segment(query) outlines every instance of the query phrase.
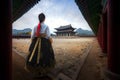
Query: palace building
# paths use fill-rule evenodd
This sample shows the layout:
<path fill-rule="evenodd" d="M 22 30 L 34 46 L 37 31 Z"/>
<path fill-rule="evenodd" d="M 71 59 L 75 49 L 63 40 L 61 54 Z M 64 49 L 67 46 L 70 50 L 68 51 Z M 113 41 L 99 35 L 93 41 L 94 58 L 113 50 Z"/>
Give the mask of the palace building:
<path fill-rule="evenodd" d="M 58 28 L 54 28 L 58 31 L 55 32 L 57 36 L 74 36 L 75 34 L 74 30 L 77 28 L 73 28 L 70 23 L 69 25 L 61 26 Z"/>

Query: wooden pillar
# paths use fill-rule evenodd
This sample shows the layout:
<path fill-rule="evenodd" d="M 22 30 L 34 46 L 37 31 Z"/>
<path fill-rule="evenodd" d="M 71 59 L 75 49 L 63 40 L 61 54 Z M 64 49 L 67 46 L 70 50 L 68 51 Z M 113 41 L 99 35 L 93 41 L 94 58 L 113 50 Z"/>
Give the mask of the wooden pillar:
<path fill-rule="evenodd" d="M 70 32 L 68 33 L 69 35 L 70 37 Z"/>
<path fill-rule="evenodd" d="M 99 27 L 97 35 L 98 41 L 101 48 L 102 48 L 102 34 L 101 36 L 102 30 L 102 23 L 100 21 L 99 26 Z"/>
<path fill-rule="evenodd" d="M 102 14 L 102 34 L 101 32 L 102 36 L 102 44 L 101 42 L 102 47 L 102 51 L 103 53 L 107 53 L 107 12 L 106 12 Z"/>
<path fill-rule="evenodd" d="M 107 49 L 108 53 L 108 64 L 106 72 L 106 76 L 107 76 L 109 80 L 120 80 L 120 29 L 119 31 L 120 23 L 120 11 L 119 7 L 120 3 L 119 5 L 119 0 L 108 0 L 108 41 L 107 39 L 108 45 L 108 51 Z"/>
<path fill-rule="evenodd" d="M 67 37 L 67 32 L 66 35 Z"/>
<path fill-rule="evenodd" d="M 1 14 L 0 19 L 1 26 L 0 29 L 0 38 L 1 36 L 0 41 L 0 65 L 1 63 L 0 68 L 0 80 L 12 80 L 12 30 L 11 15 L 11 0 L 4 0 L 0 2 L 1 6 L 0 4 L 1 7 L 0 8 L 1 13 L 0 11 Z"/>
<path fill-rule="evenodd" d="M 99 28 L 98 27 L 97 38 L 99 45 L 100 43 L 100 26 L 98 26 Z M 100 25 L 100 24 L 99 23 L 99 25 Z"/>

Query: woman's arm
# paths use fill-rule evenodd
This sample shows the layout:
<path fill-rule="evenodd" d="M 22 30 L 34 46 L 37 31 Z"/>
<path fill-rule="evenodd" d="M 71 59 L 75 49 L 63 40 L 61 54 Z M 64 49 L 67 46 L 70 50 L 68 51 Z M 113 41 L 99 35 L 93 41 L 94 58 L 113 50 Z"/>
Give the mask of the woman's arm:
<path fill-rule="evenodd" d="M 53 43 L 53 40 L 52 40 L 50 31 L 48 25 L 46 29 L 46 34 L 51 43 Z"/>
<path fill-rule="evenodd" d="M 53 43 L 53 39 L 51 38 L 49 38 L 50 42 Z"/>
<path fill-rule="evenodd" d="M 42 37 L 46 37 L 47 36 L 46 33 L 40 33 L 41 38 Z"/>

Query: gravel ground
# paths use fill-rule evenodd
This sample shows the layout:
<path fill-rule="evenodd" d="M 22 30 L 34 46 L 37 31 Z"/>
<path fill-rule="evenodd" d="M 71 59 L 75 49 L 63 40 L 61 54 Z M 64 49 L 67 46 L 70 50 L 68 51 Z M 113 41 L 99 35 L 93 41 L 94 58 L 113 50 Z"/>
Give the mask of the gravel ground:
<path fill-rule="evenodd" d="M 77 39 L 53 39 L 53 41 L 54 41 L 52 45 L 53 45 L 53 48 L 55 53 L 55 57 L 57 62 L 56 67 L 61 69 L 61 72 L 66 73 L 68 74 L 66 75 L 72 75 L 73 72 L 74 74 L 76 67 L 76 63 L 78 63 L 80 59 L 80 57 L 86 49 L 90 43 L 94 40 L 96 42 L 92 45 L 94 45 L 94 50 L 92 47 L 91 53 L 88 55 L 93 55 L 93 56 L 89 58 L 89 56 L 88 56 L 88 60 L 86 60 L 85 65 L 87 65 L 83 68 L 82 69 L 80 74 L 78 78 L 78 80 L 96 80 L 100 80 L 100 68 L 101 66 L 105 66 L 106 62 L 105 64 L 106 58 L 102 57 L 103 58 L 99 57 L 100 52 L 101 54 L 99 46 L 96 40 L 94 39 L 96 38 L 79 38 Z M 13 76 L 14 80 L 30 80 L 29 78 L 30 74 L 26 73 L 23 68 L 24 66 L 24 58 L 18 55 L 17 56 L 15 52 L 12 53 L 16 55 L 13 55 L 13 68 L 14 66 L 13 70 L 14 70 Z M 27 55 L 27 53 L 30 43 L 30 39 L 13 39 L 13 48 L 17 50 L 19 52 Z M 20 73 L 23 73 L 29 76 L 26 76 L 26 78 L 21 76 L 22 74 Z M 93 78 L 90 79 L 88 78 L 95 75 L 96 73 L 96 75 L 95 79 Z M 18 79 L 16 78 L 20 77 L 20 79 Z M 98 78 L 99 76 L 99 79 L 96 79 L 96 77 Z M 41 78 L 40 80 L 42 80 Z M 18 56 L 20 57 L 17 57 Z M 17 73 L 19 74 L 16 74 Z M 23 79 L 24 78 L 26 79 Z"/>

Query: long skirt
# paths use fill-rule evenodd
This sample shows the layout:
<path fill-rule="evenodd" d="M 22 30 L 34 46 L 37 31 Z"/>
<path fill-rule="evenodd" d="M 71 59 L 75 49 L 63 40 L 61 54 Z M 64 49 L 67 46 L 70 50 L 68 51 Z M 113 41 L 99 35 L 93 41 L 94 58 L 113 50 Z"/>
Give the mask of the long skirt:
<path fill-rule="evenodd" d="M 54 52 L 51 44 L 49 40 L 45 38 L 37 38 L 37 37 L 33 39 L 31 44 L 29 48 L 29 53 L 26 59 L 26 66 L 27 70 L 28 70 L 33 73 L 43 73 L 43 74 L 47 73 L 52 70 L 55 66 L 55 61 Z"/>

